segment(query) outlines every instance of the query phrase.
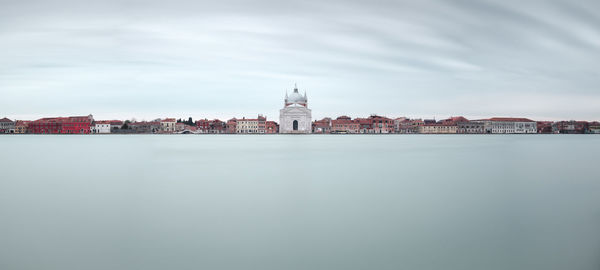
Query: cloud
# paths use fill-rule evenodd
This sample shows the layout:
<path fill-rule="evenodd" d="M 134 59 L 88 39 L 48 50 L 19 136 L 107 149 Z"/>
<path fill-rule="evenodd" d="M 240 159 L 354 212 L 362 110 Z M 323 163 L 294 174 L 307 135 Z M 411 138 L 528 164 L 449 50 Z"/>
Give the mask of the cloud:
<path fill-rule="evenodd" d="M 468 114 L 477 115 L 490 112 L 478 105 L 492 96 L 497 97 L 498 110 L 506 114 L 558 119 L 556 99 L 564 98 L 560 111 L 570 118 L 600 120 L 600 108 L 575 97 L 584 96 L 590 101 L 600 98 L 599 84 L 600 4 L 594 1 L 530 1 L 525 3 L 512 1 L 326 1 L 168 1 L 37 1 L 19 1 L 0 1 L 0 58 L 3 64 L 0 68 L 0 107 L 7 116 L 38 117 L 53 114 L 80 114 L 95 113 L 97 118 L 118 116 L 144 118 L 171 116 L 218 117 L 249 116 L 261 113 L 276 119 L 283 94 L 295 82 L 308 91 L 314 116 L 361 115 L 377 112 L 391 116 L 410 115 Z M 529 106 L 512 106 L 510 100 L 524 98 Z"/>

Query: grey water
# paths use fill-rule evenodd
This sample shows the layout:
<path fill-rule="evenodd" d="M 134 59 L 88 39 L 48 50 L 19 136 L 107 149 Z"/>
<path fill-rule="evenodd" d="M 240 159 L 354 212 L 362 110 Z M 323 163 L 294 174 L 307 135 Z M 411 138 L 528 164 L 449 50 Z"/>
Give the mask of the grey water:
<path fill-rule="evenodd" d="M 0 269 L 103 269 L 404 269 L 600 269 L 600 136 L 588 135 L 379 135 L 240 136 L 236 135 L 151 135 L 41 136 L 16 135 L 0 137 Z"/>

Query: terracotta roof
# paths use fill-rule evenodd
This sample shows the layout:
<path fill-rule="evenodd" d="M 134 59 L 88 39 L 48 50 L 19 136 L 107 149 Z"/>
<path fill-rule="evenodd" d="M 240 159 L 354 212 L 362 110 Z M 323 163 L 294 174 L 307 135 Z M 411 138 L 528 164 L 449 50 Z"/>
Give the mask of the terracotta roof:
<path fill-rule="evenodd" d="M 421 125 L 423 126 L 457 126 L 457 124 L 452 122 L 445 122 L 443 123 L 426 124 Z"/>
<path fill-rule="evenodd" d="M 23 120 L 16 120 L 16 122 L 15 122 L 17 126 L 23 126 L 27 125 L 31 122 L 33 121 Z"/>
<path fill-rule="evenodd" d="M 483 119 L 485 120 L 503 122 L 535 122 L 535 121 L 525 118 L 519 118 L 501 117 L 495 117 L 488 119 Z"/>
<path fill-rule="evenodd" d="M 43 118 L 33 121 L 35 123 L 56 123 L 83 122 L 92 122 L 90 121 L 94 120 L 87 116 L 76 116 L 72 117 L 57 117 Z"/>
<path fill-rule="evenodd" d="M 160 123 L 155 121 L 149 122 L 144 121 L 140 122 L 133 122 L 128 125 L 135 125 L 133 126 L 138 125 L 159 125 Z"/>
<path fill-rule="evenodd" d="M 464 117 L 460 116 L 456 117 L 451 117 L 447 119 L 441 121 L 446 122 L 468 122 L 469 120 Z"/>
<path fill-rule="evenodd" d="M 13 122 L 13 121 L 5 117 L 5 118 L 0 119 L 0 122 Z"/>

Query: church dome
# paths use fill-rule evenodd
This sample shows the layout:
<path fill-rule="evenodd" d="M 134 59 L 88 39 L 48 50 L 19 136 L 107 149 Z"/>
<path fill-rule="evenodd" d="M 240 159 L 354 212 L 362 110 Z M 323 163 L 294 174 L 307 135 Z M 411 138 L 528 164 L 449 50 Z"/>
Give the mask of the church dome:
<path fill-rule="evenodd" d="M 294 92 L 288 96 L 288 103 L 302 103 L 306 102 L 303 96 L 297 92 Z"/>
<path fill-rule="evenodd" d="M 286 94 L 286 103 L 289 104 L 297 103 L 306 104 L 307 102 L 306 93 L 304 96 L 299 93 L 297 87 L 295 87 L 293 92 L 289 95 Z"/>

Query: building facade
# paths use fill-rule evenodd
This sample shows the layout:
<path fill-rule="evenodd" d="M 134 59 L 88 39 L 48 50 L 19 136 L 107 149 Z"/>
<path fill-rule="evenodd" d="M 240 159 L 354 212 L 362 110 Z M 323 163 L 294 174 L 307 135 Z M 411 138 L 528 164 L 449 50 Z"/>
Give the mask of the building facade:
<path fill-rule="evenodd" d="M 385 134 L 392 133 L 396 132 L 395 131 L 395 124 L 394 120 L 383 116 L 373 115 L 372 115 L 368 118 L 367 118 L 371 126 L 370 132 L 367 133 Z"/>
<path fill-rule="evenodd" d="M 553 123 L 552 127 L 553 133 L 568 134 L 585 134 L 589 127 L 589 123 L 585 121 L 576 121 L 572 120 L 570 121 L 561 121 Z"/>
<path fill-rule="evenodd" d="M 409 120 L 408 118 L 404 117 L 398 117 L 393 120 L 394 122 L 394 132 L 396 133 L 400 133 L 401 123 L 402 123 Z"/>
<path fill-rule="evenodd" d="M 18 134 L 24 134 L 28 133 L 29 124 L 31 121 L 30 121 L 19 120 L 15 121 L 15 133 Z"/>
<path fill-rule="evenodd" d="M 329 117 L 318 120 L 317 120 L 313 122 L 313 128 L 312 132 L 315 133 L 323 134 L 330 133 L 331 131 L 331 118 L 327 118 Z"/>
<path fill-rule="evenodd" d="M 61 133 L 62 123 L 58 118 L 43 118 L 31 122 L 29 125 L 28 129 L 30 133 L 37 134 L 59 134 Z"/>
<path fill-rule="evenodd" d="M 0 133 L 15 133 L 15 122 L 5 117 L 5 118 L 0 119 Z"/>
<path fill-rule="evenodd" d="M 352 134 L 359 133 L 360 125 L 358 120 L 352 120 L 350 117 L 346 116 L 340 116 L 335 119 L 331 121 L 331 133 L 339 133 L 343 134 L 345 133 Z"/>
<path fill-rule="evenodd" d="M 544 134 L 550 134 L 555 133 L 553 129 L 553 122 L 549 121 L 537 121 L 536 124 L 537 129 L 537 133 Z"/>
<path fill-rule="evenodd" d="M 111 133 L 111 126 L 110 121 L 97 121 L 93 123 L 92 133 L 101 134 L 107 134 Z"/>
<path fill-rule="evenodd" d="M 92 132 L 92 124 L 94 120 L 92 114 L 87 116 L 58 117 L 50 118 L 45 118 L 39 119 L 35 121 L 30 122 L 28 127 L 29 133 L 40 134 L 88 134 Z"/>
<path fill-rule="evenodd" d="M 207 119 L 200 119 L 195 122 L 199 132 L 202 133 L 209 133 L 210 127 L 210 121 Z"/>
<path fill-rule="evenodd" d="M 484 123 L 485 133 L 498 134 L 524 134 L 537 133 L 537 126 L 536 122 L 526 118 L 515 118 L 498 117 L 494 118 L 479 120 Z"/>
<path fill-rule="evenodd" d="M 270 134 L 274 134 L 279 133 L 279 125 L 274 121 L 266 121 L 265 126 L 265 133 Z"/>
<path fill-rule="evenodd" d="M 62 131 L 61 133 L 66 134 L 87 134 L 91 133 L 91 126 L 94 120 L 92 114 L 87 116 L 78 116 L 63 118 Z"/>
<path fill-rule="evenodd" d="M 109 122 L 110 124 L 111 132 L 113 132 L 121 129 L 124 123 L 120 120 L 110 120 Z"/>
<path fill-rule="evenodd" d="M 237 119 L 236 129 L 236 133 L 241 134 L 263 134 L 267 132 L 265 132 L 266 122 L 266 117 L 260 115 L 255 119 L 248 119 L 244 118 L 240 119 Z"/>
<path fill-rule="evenodd" d="M 479 121 L 462 121 L 457 123 L 457 133 L 462 134 L 481 134 L 485 133 L 485 125 L 483 122 Z"/>
<path fill-rule="evenodd" d="M 227 127 L 226 122 L 224 122 L 218 119 L 214 119 L 209 122 L 209 133 L 214 134 L 219 134 L 226 133 Z"/>
<path fill-rule="evenodd" d="M 419 133 L 419 126 L 423 125 L 424 123 L 422 119 L 407 119 L 400 122 L 398 128 L 397 132 L 401 134 L 414 134 Z"/>
<path fill-rule="evenodd" d="M 588 128 L 587 133 L 592 134 L 600 134 L 600 122 L 591 122 L 588 126 Z"/>
<path fill-rule="evenodd" d="M 165 118 L 167 119 L 160 120 L 161 128 L 161 132 L 164 133 L 172 133 L 176 131 L 176 124 L 177 122 L 175 118 Z"/>
<path fill-rule="evenodd" d="M 311 110 L 307 106 L 307 98 L 306 93 L 303 95 L 299 94 L 297 86 L 295 87 L 292 93 L 288 96 L 287 91 L 284 101 L 284 108 L 280 110 L 280 116 L 279 129 L 280 133 L 288 133 L 307 134 L 312 132 Z"/>
<path fill-rule="evenodd" d="M 426 124 L 419 126 L 419 133 L 424 134 L 456 134 L 459 127 L 455 124 L 445 123 L 437 123 L 435 124 Z"/>
<path fill-rule="evenodd" d="M 144 121 L 140 122 L 133 122 L 129 124 L 129 128 L 134 132 L 132 133 L 156 133 L 161 131 L 161 122 L 157 121 L 145 122 L 147 121 Z"/>
<path fill-rule="evenodd" d="M 237 119 L 235 118 L 231 118 L 233 119 L 229 119 L 226 123 L 226 133 L 230 134 L 234 134 L 236 133 L 237 123 Z"/>

